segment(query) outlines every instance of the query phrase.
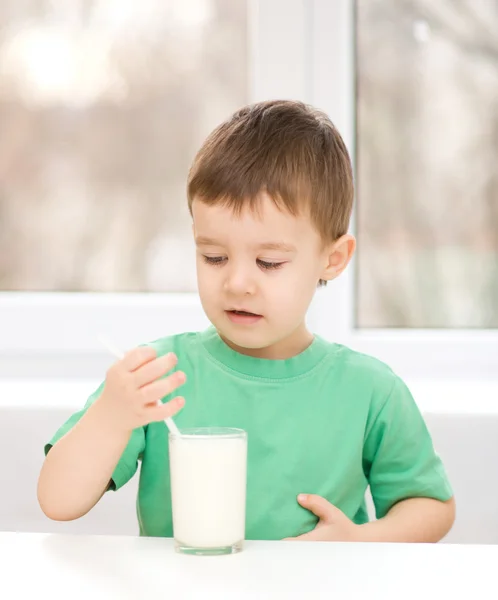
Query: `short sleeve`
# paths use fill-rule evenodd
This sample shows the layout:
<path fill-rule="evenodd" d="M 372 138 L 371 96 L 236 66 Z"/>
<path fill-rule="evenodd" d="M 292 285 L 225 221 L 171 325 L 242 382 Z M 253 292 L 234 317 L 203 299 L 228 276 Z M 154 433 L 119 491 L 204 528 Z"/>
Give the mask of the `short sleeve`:
<path fill-rule="evenodd" d="M 413 497 L 427 497 L 445 501 L 450 499 L 453 494 L 443 465 L 433 446 L 432 440 L 424 420 L 410 392 L 404 382 L 396 377 L 392 391 L 377 415 L 373 416 L 372 424 L 367 427 L 363 453 L 363 466 L 371 491 L 378 519 L 384 517 L 392 506 L 401 500 Z"/>
<path fill-rule="evenodd" d="M 136 472 L 138 465 L 138 460 L 141 458 L 145 448 L 145 432 L 143 427 L 134 430 L 126 447 L 119 461 L 114 470 L 110 484 L 109 489 L 116 490 L 126 484 L 133 476 Z M 51 440 L 45 445 L 44 450 L 46 456 L 51 448 L 67 433 L 74 427 L 83 416 L 91 405 L 98 399 L 104 387 L 103 382 L 92 395 L 88 399 L 83 409 L 73 414 L 55 433 Z"/>

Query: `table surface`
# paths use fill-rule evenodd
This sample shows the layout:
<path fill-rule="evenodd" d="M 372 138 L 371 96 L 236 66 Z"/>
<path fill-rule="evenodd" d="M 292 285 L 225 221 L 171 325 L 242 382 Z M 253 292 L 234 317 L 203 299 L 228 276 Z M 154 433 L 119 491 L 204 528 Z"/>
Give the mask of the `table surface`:
<path fill-rule="evenodd" d="M 182 556 L 175 553 L 171 539 L 114 536 L 91 536 L 0 532 L 0 598 L 19 598 L 88 600 L 113 599 L 153 600 L 157 598 L 218 600 L 229 599 L 326 599 L 341 600 L 418 598 L 443 600 L 447 598 L 470 597 L 478 599 L 498 599 L 498 546 L 485 545 L 419 544 L 369 544 L 282 542 L 246 542 L 243 552 L 236 555 L 213 557 Z"/>

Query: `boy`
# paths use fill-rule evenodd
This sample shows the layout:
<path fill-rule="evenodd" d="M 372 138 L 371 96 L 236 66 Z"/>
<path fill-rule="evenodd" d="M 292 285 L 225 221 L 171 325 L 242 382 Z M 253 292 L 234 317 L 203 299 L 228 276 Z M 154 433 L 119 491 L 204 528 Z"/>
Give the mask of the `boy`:
<path fill-rule="evenodd" d="M 353 181 L 349 154 L 337 130 L 325 115 L 299 102 L 271 101 L 242 108 L 210 135 L 196 157 L 189 175 L 188 198 L 197 250 L 198 287 L 202 305 L 213 326 L 206 331 L 163 338 L 132 351 L 108 370 L 106 379 L 81 410 L 65 423 L 46 447 L 47 456 L 39 478 L 38 498 L 45 515 L 58 520 L 74 520 L 90 510 L 107 489 L 117 490 L 135 474 L 138 460 L 142 460 L 137 510 L 141 536 L 172 536 L 167 430 L 163 418 L 175 415 L 178 427 L 235 426 L 249 433 L 246 539 L 278 539 L 415 542 L 439 541 L 451 528 L 455 512 L 451 489 L 423 420 L 406 386 L 387 366 L 377 360 L 312 335 L 305 326 L 305 315 L 317 287 L 338 276 L 347 267 L 355 248 L 355 239 L 347 233 L 353 203 Z M 378 519 L 369 523 L 363 497 L 369 483 Z M 182 385 L 187 402 L 174 395 Z M 165 376 L 178 364 L 182 370 Z"/>

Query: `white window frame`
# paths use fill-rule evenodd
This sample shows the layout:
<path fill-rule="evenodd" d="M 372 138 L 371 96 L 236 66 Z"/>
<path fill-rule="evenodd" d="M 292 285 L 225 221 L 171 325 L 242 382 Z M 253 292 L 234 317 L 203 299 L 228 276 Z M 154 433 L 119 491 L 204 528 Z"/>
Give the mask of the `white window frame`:
<path fill-rule="evenodd" d="M 353 0 L 253 0 L 250 4 L 250 101 L 272 98 L 291 98 L 311 102 L 328 113 L 343 135 L 348 146 L 352 151 L 354 140 L 354 43 Z M 107 334 L 124 349 L 141 342 L 174 333 L 201 329 L 208 324 L 197 294 L 91 294 L 69 293 L 0 293 L 0 357 L 48 356 L 55 362 L 62 356 L 89 356 L 103 353 L 96 338 L 99 333 Z M 310 327 L 325 338 L 342 343 L 385 360 L 404 377 L 441 378 L 450 377 L 479 378 L 498 377 L 498 331 L 388 330 L 356 331 L 353 320 L 354 298 L 354 263 L 338 280 L 318 292 L 308 315 Z"/>

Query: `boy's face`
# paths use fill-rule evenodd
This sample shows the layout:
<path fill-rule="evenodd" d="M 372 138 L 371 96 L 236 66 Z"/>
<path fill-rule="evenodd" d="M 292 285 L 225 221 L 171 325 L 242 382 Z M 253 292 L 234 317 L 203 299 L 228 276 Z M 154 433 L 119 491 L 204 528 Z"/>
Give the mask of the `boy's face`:
<path fill-rule="evenodd" d="M 334 245 L 324 248 L 319 235 L 307 216 L 296 217 L 278 208 L 268 195 L 262 195 L 257 212 L 245 207 L 237 217 L 232 209 L 221 205 L 209 206 L 198 200 L 194 200 L 192 208 L 197 255 L 197 273 L 199 292 L 204 311 L 225 341 L 235 349 L 251 355 L 266 358 L 287 358 L 303 350 L 312 340 L 305 326 L 305 316 L 320 279 L 331 279 L 345 267 L 354 248 L 354 238 L 348 246 L 349 254 L 346 258 L 341 251 L 337 252 Z"/>

